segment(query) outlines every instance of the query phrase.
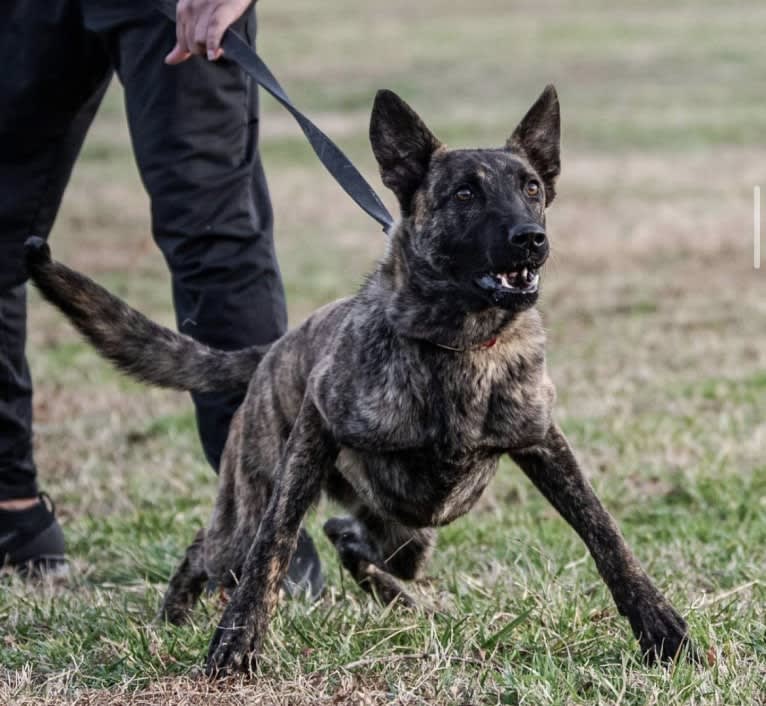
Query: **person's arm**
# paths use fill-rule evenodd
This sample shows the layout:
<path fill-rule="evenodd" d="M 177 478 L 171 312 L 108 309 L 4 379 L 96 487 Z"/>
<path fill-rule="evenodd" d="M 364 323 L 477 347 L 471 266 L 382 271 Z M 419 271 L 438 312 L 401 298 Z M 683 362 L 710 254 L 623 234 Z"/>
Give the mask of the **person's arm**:
<path fill-rule="evenodd" d="M 179 0 L 176 9 L 176 44 L 164 60 L 168 64 L 179 64 L 193 55 L 206 55 L 209 60 L 216 60 L 224 54 L 219 44 L 226 29 L 252 5 L 253 0 Z"/>

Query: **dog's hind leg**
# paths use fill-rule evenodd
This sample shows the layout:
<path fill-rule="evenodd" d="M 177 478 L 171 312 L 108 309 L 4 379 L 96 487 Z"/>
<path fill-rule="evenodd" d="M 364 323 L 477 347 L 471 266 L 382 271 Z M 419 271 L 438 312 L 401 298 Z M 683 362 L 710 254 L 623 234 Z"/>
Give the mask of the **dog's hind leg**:
<path fill-rule="evenodd" d="M 184 557 L 174 574 L 169 583 L 158 618 L 179 626 L 186 621 L 204 588 L 208 578 L 204 563 L 204 552 L 205 530 L 200 529 L 193 542 L 187 549 Z"/>
<path fill-rule="evenodd" d="M 349 517 L 329 519 L 324 526 L 324 531 L 335 546 L 342 563 L 362 589 L 370 593 L 385 605 L 396 601 L 412 607 L 417 603 L 398 579 L 410 580 L 416 578 L 434 546 L 435 531 L 431 529 L 412 529 L 391 521 L 387 522 L 366 510 L 358 513 L 358 518 Z"/>

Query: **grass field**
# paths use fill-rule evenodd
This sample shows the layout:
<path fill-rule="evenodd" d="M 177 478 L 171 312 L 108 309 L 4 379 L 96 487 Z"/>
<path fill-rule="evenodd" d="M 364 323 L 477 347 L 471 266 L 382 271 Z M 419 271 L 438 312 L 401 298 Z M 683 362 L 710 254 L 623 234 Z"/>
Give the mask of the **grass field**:
<path fill-rule="evenodd" d="M 54 311 L 32 294 L 29 357 L 35 379 L 36 448 L 42 486 L 56 499 L 75 570 L 69 585 L 40 590 L 7 576 L 0 579 L 0 702 L 107 704 L 509 704 L 766 705 L 766 269 L 753 269 L 753 185 L 765 184 L 766 7 L 756 1 L 641 2 L 629 8 L 601 0 L 580 3 L 476 0 L 472 3 L 264 0 L 259 13 L 262 52 L 291 93 L 379 185 L 365 138 L 373 91 L 384 86 L 397 90 L 453 146 L 500 145 L 546 82 L 558 85 L 564 126 L 563 175 L 548 221 L 554 250 L 543 284 L 542 307 L 549 335 L 549 367 L 559 395 L 558 417 L 600 494 L 649 572 L 685 616 L 713 666 L 653 669 L 642 666 L 626 621 L 619 617 L 582 543 L 508 461 L 477 509 L 441 532 L 437 554 L 418 592 L 442 610 L 437 616 L 377 608 L 344 577 L 319 527 L 332 509 L 323 504 L 309 521 L 325 561 L 329 589 L 318 605 L 284 604 L 273 621 L 256 680 L 212 685 L 197 676 L 220 606 L 216 597 L 205 600 L 190 626 L 177 630 L 152 623 L 168 574 L 211 507 L 216 480 L 202 458 L 188 396 L 143 388 L 112 372 Z M 86 272 L 156 319 L 172 323 L 168 275 L 150 236 L 147 201 L 133 163 L 118 87 L 114 87 L 90 133 L 52 237 L 56 256 Z M 289 117 L 275 103 L 263 100 L 262 146 L 277 216 L 277 243 L 294 325 L 316 306 L 353 291 L 384 246 L 384 237 L 322 171 Z"/>

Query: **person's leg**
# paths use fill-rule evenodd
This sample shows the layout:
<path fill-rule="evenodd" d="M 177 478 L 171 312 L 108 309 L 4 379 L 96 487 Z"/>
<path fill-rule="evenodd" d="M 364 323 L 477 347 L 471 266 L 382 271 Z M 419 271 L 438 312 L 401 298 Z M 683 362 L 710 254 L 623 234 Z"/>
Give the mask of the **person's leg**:
<path fill-rule="evenodd" d="M 236 349 L 277 339 L 286 329 L 286 311 L 283 288 L 273 244 L 271 205 L 258 150 L 258 87 L 233 63 L 224 59 L 214 63 L 196 57 L 178 66 L 166 66 L 162 60 L 175 43 L 175 27 L 157 12 L 150 12 L 134 23 L 123 25 L 109 33 L 109 44 L 116 70 L 124 86 L 130 128 L 139 169 L 151 198 L 153 232 L 172 273 L 174 302 L 179 330 L 205 343 L 223 349 Z M 244 392 L 193 395 L 201 440 L 208 461 L 217 472 L 231 419 L 244 397 Z M 323 584 L 318 556 L 310 536 L 304 530 L 290 570 L 290 579 L 299 586 L 308 583 L 311 595 L 318 596 Z M 255 15 L 251 11 L 233 26 L 252 41 L 255 34 Z"/>
<path fill-rule="evenodd" d="M 23 264 L 23 241 L 33 233 L 47 238 L 74 162 L 110 76 L 106 54 L 96 38 L 85 34 L 77 3 L 70 0 L 40 3 L 29 0 L 4 4 L 0 9 L 0 64 L 14 69 L 0 72 L 0 204 L 0 563 L 17 563 L 44 554 L 55 554 L 64 547 L 52 511 L 39 501 L 32 447 L 32 385 L 24 352 L 26 337 L 26 277 Z M 47 530 L 49 542 L 41 544 L 40 533 Z"/>
<path fill-rule="evenodd" d="M 0 508 L 4 502 L 7 508 L 22 509 L 33 504 L 37 496 L 36 471 L 32 454 L 32 386 L 27 362 L 24 354 L 26 337 L 26 287 L 23 283 L 0 289 L 0 401 Z"/>
<path fill-rule="evenodd" d="M 149 12 L 142 19 L 109 34 L 116 69 L 125 89 L 128 117 L 137 161 L 152 204 L 153 232 L 171 270 L 178 329 L 215 348 L 234 349 L 274 340 L 284 332 L 286 325 L 284 294 L 272 238 L 272 210 L 258 150 L 257 133 L 258 121 L 256 88 L 234 63 L 224 60 L 213 63 L 196 57 L 175 68 L 163 64 L 163 58 L 173 45 L 175 34 L 172 24 L 157 12 Z M 244 396 L 244 391 L 233 393 L 194 394 L 199 431 L 207 460 L 217 470 L 231 417 Z M 252 37 L 254 32 L 254 14 L 250 13 L 235 26 Z"/>

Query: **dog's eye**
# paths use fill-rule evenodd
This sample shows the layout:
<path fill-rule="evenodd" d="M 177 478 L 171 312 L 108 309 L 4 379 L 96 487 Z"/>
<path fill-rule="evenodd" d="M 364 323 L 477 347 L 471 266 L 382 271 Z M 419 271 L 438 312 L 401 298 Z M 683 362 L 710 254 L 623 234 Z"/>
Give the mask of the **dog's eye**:
<path fill-rule="evenodd" d="M 531 180 L 526 183 L 525 187 L 525 191 L 526 195 L 533 198 L 539 195 L 540 191 L 540 184 L 535 180 Z"/>
<path fill-rule="evenodd" d="M 454 194 L 454 198 L 459 201 L 466 202 L 471 201 L 474 197 L 474 192 L 470 187 L 466 186 L 461 186 Z"/>

